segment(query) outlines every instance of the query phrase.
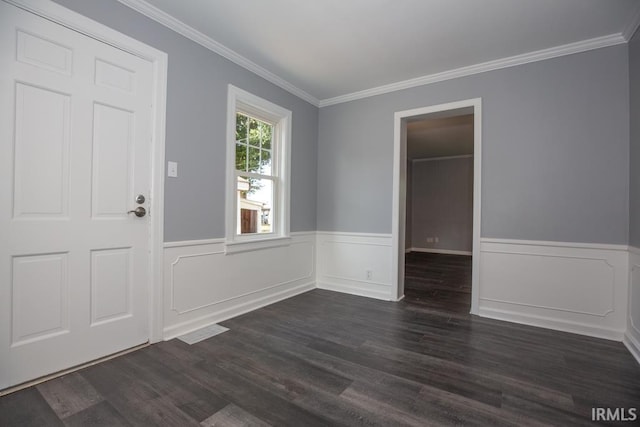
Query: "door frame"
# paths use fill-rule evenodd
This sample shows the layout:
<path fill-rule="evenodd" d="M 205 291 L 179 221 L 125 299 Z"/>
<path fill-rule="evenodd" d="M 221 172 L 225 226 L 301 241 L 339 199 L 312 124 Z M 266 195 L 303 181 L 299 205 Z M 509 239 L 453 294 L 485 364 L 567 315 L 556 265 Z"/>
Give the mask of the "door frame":
<path fill-rule="evenodd" d="M 151 187 L 148 199 L 149 203 L 149 249 L 148 282 L 147 286 L 148 302 L 149 342 L 156 342 L 163 339 L 163 263 L 164 221 L 164 178 L 166 110 L 167 72 L 168 58 L 167 54 L 49 0 L 1 0 L 10 4 L 99 41 L 115 47 L 150 62 L 153 67 L 154 80 L 153 85 L 151 160 Z"/>
<path fill-rule="evenodd" d="M 393 192 L 392 201 L 392 292 L 391 299 L 400 301 L 404 296 L 405 231 L 406 227 L 406 174 L 407 152 L 406 123 L 407 118 L 458 109 L 472 107 L 474 111 L 474 148 L 473 219 L 472 268 L 472 275 L 471 314 L 478 314 L 480 287 L 480 247 L 481 225 L 481 197 L 482 121 L 482 98 L 470 99 L 396 112 L 394 116 Z"/>

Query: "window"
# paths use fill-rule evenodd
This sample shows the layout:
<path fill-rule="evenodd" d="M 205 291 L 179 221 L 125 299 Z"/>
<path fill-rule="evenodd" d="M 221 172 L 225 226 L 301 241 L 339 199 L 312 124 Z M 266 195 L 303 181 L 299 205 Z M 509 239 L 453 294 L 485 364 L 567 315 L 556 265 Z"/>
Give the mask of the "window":
<path fill-rule="evenodd" d="M 278 183 L 274 175 L 273 167 L 272 145 L 274 133 L 274 125 L 256 118 L 239 110 L 236 114 L 235 135 L 235 172 L 237 185 L 236 206 L 237 210 L 236 227 L 236 234 L 240 235 L 249 234 L 268 234 L 273 232 L 273 226 L 272 213 L 278 212 L 274 208 L 274 192 L 277 192 Z"/>
<path fill-rule="evenodd" d="M 255 96 L 229 84 L 227 144 L 227 163 L 226 252 L 233 252 L 277 245 L 285 243 L 289 236 L 289 152 L 291 121 L 291 112 L 261 98 Z"/>

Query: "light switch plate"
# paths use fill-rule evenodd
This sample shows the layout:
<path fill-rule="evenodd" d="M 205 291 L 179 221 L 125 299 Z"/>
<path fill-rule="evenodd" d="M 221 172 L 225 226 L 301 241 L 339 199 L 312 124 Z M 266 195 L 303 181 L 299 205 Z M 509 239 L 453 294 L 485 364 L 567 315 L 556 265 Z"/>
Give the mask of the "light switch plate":
<path fill-rule="evenodd" d="M 178 166 L 177 162 L 170 161 L 168 162 L 167 173 L 168 177 L 178 177 Z"/>

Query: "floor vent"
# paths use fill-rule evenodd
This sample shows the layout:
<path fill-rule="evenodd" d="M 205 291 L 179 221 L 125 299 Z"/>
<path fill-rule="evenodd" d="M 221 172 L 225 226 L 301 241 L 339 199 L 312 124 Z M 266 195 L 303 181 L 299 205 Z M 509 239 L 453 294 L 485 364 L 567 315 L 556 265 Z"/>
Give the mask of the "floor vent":
<path fill-rule="evenodd" d="M 230 329 L 224 327 L 217 324 L 213 324 L 199 329 L 189 333 L 176 337 L 186 343 L 191 345 L 209 338 L 227 331 Z"/>

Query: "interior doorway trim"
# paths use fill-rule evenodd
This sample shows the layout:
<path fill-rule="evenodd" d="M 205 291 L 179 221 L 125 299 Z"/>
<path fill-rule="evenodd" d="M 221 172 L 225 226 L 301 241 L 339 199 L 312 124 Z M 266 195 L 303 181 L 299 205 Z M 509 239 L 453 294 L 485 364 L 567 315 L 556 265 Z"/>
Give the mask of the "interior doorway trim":
<path fill-rule="evenodd" d="M 148 292 L 149 296 L 148 310 L 149 314 L 149 341 L 154 342 L 163 340 L 163 295 L 162 291 L 163 281 L 164 179 L 167 72 L 168 55 L 165 53 L 49 0 L 2 0 L 8 3 L 92 38 L 127 52 L 150 62 L 153 66 L 154 79 L 153 86 L 152 125 L 151 182 L 152 187 L 149 191 L 149 247 L 150 253 L 148 270 L 149 274 Z"/>
<path fill-rule="evenodd" d="M 481 161 L 482 157 L 481 142 L 482 135 L 481 128 L 482 123 L 481 98 L 475 98 L 460 101 L 436 105 L 396 112 L 394 116 L 394 133 L 392 223 L 392 292 L 396 291 L 391 299 L 400 300 L 404 295 L 404 277 L 406 210 L 406 173 L 407 151 L 406 120 L 409 118 L 433 113 L 472 107 L 474 112 L 474 155 L 473 212 L 472 275 L 471 314 L 478 314 L 480 287 L 480 247 L 481 225 Z"/>

